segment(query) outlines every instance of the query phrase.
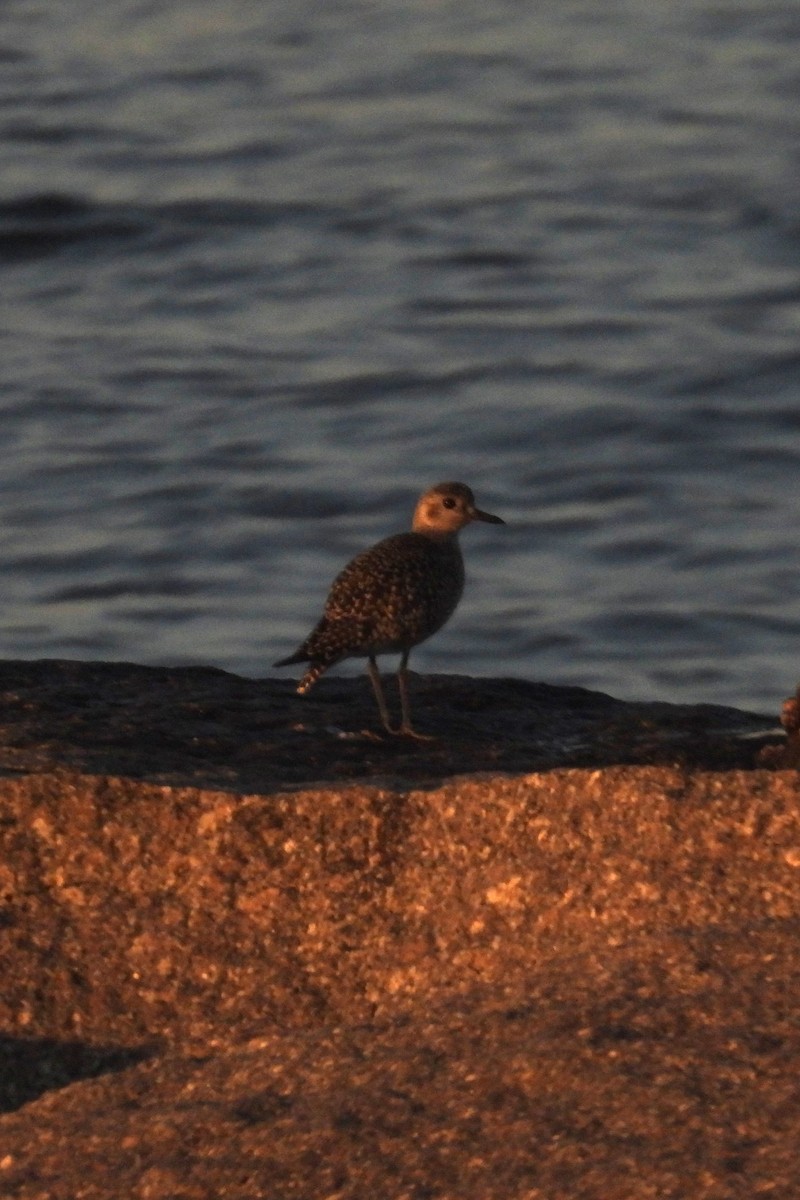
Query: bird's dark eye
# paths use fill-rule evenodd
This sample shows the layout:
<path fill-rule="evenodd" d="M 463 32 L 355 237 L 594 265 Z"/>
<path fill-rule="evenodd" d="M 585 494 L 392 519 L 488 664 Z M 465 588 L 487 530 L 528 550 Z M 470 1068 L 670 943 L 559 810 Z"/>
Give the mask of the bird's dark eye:
<path fill-rule="evenodd" d="M 452 496 L 448 496 L 443 499 L 443 506 L 448 509 L 452 509 L 456 507 L 456 501 Z"/>

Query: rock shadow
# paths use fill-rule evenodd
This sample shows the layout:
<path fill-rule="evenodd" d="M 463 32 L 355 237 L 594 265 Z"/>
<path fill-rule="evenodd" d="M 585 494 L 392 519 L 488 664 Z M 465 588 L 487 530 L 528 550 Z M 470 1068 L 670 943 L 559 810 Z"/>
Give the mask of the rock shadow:
<path fill-rule="evenodd" d="M 0 1113 L 12 1112 L 49 1091 L 61 1088 L 78 1081 L 123 1070 L 154 1056 L 158 1048 L 153 1044 L 135 1047 L 46 1038 L 0 1034 Z"/>

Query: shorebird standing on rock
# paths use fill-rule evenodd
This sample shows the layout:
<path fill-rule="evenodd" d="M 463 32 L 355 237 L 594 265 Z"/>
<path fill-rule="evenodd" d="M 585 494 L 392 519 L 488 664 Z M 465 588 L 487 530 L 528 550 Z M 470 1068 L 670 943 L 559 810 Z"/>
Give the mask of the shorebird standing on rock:
<path fill-rule="evenodd" d="M 296 690 L 304 695 L 331 666 L 348 657 L 365 657 L 384 728 L 389 732 L 429 740 L 411 727 L 407 672 L 410 651 L 440 629 L 455 611 L 464 587 L 464 566 L 457 533 L 474 520 L 504 525 L 502 519 L 476 508 L 472 491 L 460 482 L 444 482 L 423 493 L 416 506 L 411 531 L 390 536 L 354 558 L 335 579 L 327 599 L 322 618 L 296 652 L 272 665 L 280 667 L 300 662 L 310 663 Z M 392 727 L 375 656 L 393 652 L 401 654 L 398 677 L 401 706 L 400 728 Z"/>

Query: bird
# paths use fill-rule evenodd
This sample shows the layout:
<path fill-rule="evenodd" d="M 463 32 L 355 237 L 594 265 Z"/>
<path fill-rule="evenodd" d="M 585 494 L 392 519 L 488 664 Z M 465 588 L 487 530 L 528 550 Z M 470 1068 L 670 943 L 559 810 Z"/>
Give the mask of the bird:
<path fill-rule="evenodd" d="M 382 724 L 387 733 L 425 740 L 434 740 L 412 727 L 408 690 L 408 662 L 411 650 L 436 633 L 454 613 L 464 588 L 464 564 L 458 540 L 459 531 L 474 521 L 503 525 L 501 518 L 476 508 L 473 492 L 466 484 L 451 481 L 437 484 L 421 495 L 414 510 L 411 530 L 385 538 L 352 559 L 336 577 L 330 589 L 321 619 L 294 653 L 273 663 L 274 668 L 305 662 L 309 664 L 296 689 L 298 694 L 305 695 L 328 669 L 346 658 L 365 657 Z M 401 711 L 400 726 L 392 725 L 375 657 L 389 653 L 401 653 L 397 674 Z"/>

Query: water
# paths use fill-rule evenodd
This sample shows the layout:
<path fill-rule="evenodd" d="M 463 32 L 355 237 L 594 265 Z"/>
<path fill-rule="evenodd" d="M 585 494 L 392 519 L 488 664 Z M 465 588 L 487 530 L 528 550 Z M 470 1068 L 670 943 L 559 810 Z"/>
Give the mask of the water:
<path fill-rule="evenodd" d="M 309 630 L 333 575 L 354 551 L 406 525 L 418 491 L 443 478 L 463 478 L 509 526 L 465 531 L 469 589 L 452 624 L 411 658 L 418 670 L 514 675 L 600 688 L 618 696 L 718 702 L 774 711 L 800 678 L 800 488 L 800 10 L 788 0 L 702 2 L 549 0 L 532 7 L 499 0 L 395 4 L 84 0 L 62 9 L 41 0 L 9 0 L 0 14 L 0 270 L 2 274 L 0 548 L 5 569 L 0 652 L 5 657 L 73 657 L 209 664 L 261 676 Z"/>

